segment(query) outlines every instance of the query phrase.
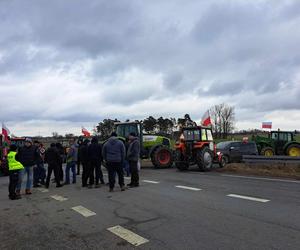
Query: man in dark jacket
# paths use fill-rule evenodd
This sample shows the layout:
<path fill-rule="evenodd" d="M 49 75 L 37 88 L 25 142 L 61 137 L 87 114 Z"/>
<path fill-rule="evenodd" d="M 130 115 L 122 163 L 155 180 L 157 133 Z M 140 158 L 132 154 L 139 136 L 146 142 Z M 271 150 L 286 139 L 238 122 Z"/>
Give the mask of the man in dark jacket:
<path fill-rule="evenodd" d="M 125 148 L 124 143 L 120 141 L 117 137 L 117 133 L 113 132 L 107 142 L 104 144 L 102 152 L 103 158 L 105 160 L 109 175 L 109 180 L 110 192 L 112 192 L 114 188 L 115 182 L 115 176 L 116 172 L 118 174 L 119 184 L 121 188 L 122 191 L 125 191 L 125 187 L 124 180 L 122 165 L 125 159 Z"/>
<path fill-rule="evenodd" d="M 43 145 L 38 142 L 40 141 L 34 141 L 34 144 L 37 150 L 38 157 L 37 160 L 37 165 L 33 170 L 33 187 L 40 187 L 39 183 L 43 185 L 45 184 L 46 172 L 44 166 L 44 161 L 43 157 L 44 149 L 42 146 Z"/>
<path fill-rule="evenodd" d="M 80 169 L 81 161 L 79 151 L 80 153 L 80 147 L 81 149 L 82 143 L 83 143 L 82 138 L 79 138 L 76 146 L 77 148 L 77 175 L 80 175 Z"/>
<path fill-rule="evenodd" d="M 89 140 L 87 139 L 86 138 L 83 142 L 81 148 L 80 146 L 79 156 L 83 167 L 82 176 L 82 187 L 87 187 L 87 183 L 89 176 L 89 165 L 88 148 Z"/>
<path fill-rule="evenodd" d="M 139 176 L 138 163 L 140 155 L 140 144 L 139 140 L 134 132 L 133 132 L 129 134 L 129 146 L 127 152 L 127 159 L 129 163 L 131 175 L 131 180 L 130 184 L 127 185 L 130 187 L 138 187 L 139 185 Z"/>
<path fill-rule="evenodd" d="M 104 183 L 103 174 L 101 169 L 102 157 L 102 148 L 101 144 L 98 143 L 98 139 L 96 137 L 92 138 L 91 143 L 88 148 L 88 157 L 90 161 L 89 168 L 89 189 L 90 187 L 91 189 L 95 182 L 95 188 L 99 188 L 99 179 L 101 182 L 101 184 L 106 184 Z M 94 174 L 95 172 L 95 176 L 94 178 Z"/>
<path fill-rule="evenodd" d="M 31 190 L 32 186 L 33 174 L 33 168 L 36 164 L 39 156 L 37 149 L 33 144 L 31 139 L 30 138 L 26 138 L 25 142 L 25 146 L 24 146 L 19 149 L 18 158 L 24 167 L 24 170 L 21 171 L 21 176 L 20 180 L 22 180 L 25 173 L 27 174 L 27 179 L 25 193 L 29 195 L 32 194 Z M 20 193 L 22 183 L 20 181 L 17 186 L 16 192 L 18 196 Z"/>
<path fill-rule="evenodd" d="M 52 171 L 54 171 L 54 174 L 56 183 L 56 187 L 62 187 L 62 185 L 60 183 L 60 176 L 59 172 L 60 164 L 60 155 L 56 147 L 55 143 L 52 143 L 49 149 L 48 148 L 45 154 L 45 162 L 48 163 L 48 169 L 45 187 L 48 188 L 49 188 L 50 179 L 52 174 Z"/>

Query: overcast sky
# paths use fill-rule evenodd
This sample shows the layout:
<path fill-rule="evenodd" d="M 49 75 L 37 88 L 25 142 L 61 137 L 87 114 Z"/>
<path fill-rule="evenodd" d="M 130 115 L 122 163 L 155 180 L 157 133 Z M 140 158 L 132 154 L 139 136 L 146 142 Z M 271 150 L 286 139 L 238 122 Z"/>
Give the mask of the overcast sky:
<path fill-rule="evenodd" d="M 275 129 L 279 128 L 289 130 L 300 129 L 300 1 L 283 1 L 209 0 L 205 1 L 185 0 L 154 0 L 150 1 L 130 0 L 109 1 L 105 0 L 30 0 L 26 1 L 0 0 L 0 118 L 15 135 L 50 135 L 54 130 L 61 134 L 70 133 L 80 134 L 81 126 L 91 129 L 103 118 L 142 119 L 149 116 L 181 117 L 188 112 L 194 120 L 199 121 L 205 111 L 213 105 L 225 102 L 236 107 L 236 129 L 260 128 L 262 121 L 272 121 Z"/>

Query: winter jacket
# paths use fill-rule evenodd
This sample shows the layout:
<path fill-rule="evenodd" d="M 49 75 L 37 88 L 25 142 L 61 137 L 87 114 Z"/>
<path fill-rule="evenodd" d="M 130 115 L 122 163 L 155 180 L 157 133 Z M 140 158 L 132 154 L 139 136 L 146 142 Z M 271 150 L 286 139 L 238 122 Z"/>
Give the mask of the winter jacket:
<path fill-rule="evenodd" d="M 23 164 L 21 165 L 28 167 L 36 165 L 37 162 L 40 156 L 38 152 L 37 147 L 33 145 L 32 145 L 28 147 L 24 146 L 19 149 L 18 156 L 19 161 Z"/>
<path fill-rule="evenodd" d="M 127 160 L 130 161 L 136 161 L 136 163 L 139 159 L 140 155 L 140 143 L 138 139 L 139 138 L 136 138 L 130 142 L 127 152 Z"/>
<path fill-rule="evenodd" d="M 87 144 L 83 144 L 79 149 L 79 157 L 81 162 L 84 163 L 85 163 L 89 162 L 88 149 L 89 146 Z"/>
<path fill-rule="evenodd" d="M 46 162 L 50 165 L 59 165 L 61 161 L 61 158 L 59 152 L 56 147 L 52 147 L 48 149 L 47 148 L 45 155 L 45 162 Z"/>
<path fill-rule="evenodd" d="M 120 141 L 117 137 L 112 137 L 108 139 L 108 141 L 104 144 L 102 152 L 103 158 L 103 159 L 108 162 L 123 162 L 125 159 L 125 148 L 124 143 Z"/>
<path fill-rule="evenodd" d="M 67 157 L 67 163 L 72 162 L 76 162 L 77 160 L 77 150 L 75 145 L 71 145 L 68 152 Z"/>
<path fill-rule="evenodd" d="M 102 148 L 101 144 L 99 144 L 97 139 L 95 138 L 93 138 L 91 143 L 88 148 L 88 158 L 91 160 L 96 160 L 101 162 L 102 160 Z"/>

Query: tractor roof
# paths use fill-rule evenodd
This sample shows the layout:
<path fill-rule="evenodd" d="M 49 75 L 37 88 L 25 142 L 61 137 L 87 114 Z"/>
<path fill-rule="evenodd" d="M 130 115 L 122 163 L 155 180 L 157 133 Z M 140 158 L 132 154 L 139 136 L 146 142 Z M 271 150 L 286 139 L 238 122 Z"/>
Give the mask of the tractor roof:
<path fill-rule="evenodd" d="M 113 124 L 117 125 L 130 124 L 140 124 L 140 122 L 136 122 L 133 121 L 129 122 L 116 122 Z"/>

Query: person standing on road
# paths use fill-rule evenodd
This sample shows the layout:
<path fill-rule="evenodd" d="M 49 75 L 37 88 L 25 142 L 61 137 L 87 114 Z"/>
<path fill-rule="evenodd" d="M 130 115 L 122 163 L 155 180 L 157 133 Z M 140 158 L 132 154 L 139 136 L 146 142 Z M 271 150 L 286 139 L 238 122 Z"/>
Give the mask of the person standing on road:
<path fill-rule="evenodd" d="M 59 177 L 61 182 L 63 182 L 64 176 L 63 165 L 65 158 L 65 151 L 63 145 L 60 143 L 56 143 L 56 147 L 58 151 L 60 156 L 59 167 Z"/>
<path fill-rule="evenodd" d="M 75 184 L 76 182 L 76 163 L 77 159 L 76 148 L 74 139 L 72 139 L 71 141 L 70 139 L 69 146 L 70 146 L 67 154 L 67 160 L 66 158 L 67 163 L 66 170 L 66 178 L 65 183 L 66 185 L 70 184 L 70 170 L 72 171 L 72 175 L 73 179 L 72 183 Z"/>
<path fill-rule="evenodd" d="M 90 161 L 89 166 L 89 188 L 91 188 L 95 183 L 95 188 L 99 188 L 99 179 L 101 182 L 101 184 L 106 184 L 104 183 L 103 174 L 101 169 L 102 159 L 102 148 L 101 144 L 98 143 L 98 139 L 94 136 L 91 141 L 91 143 L 88 148 L 88 157 Z"/>
<path fill-rule="evenodd" d="M 128 159 L 131 175 L 131 182 L 126 186 L 133 187 L 138 187 L 139 185 L 139 176 L 138 163 L 140 155 L 140 144 L 139 140 L 134 132 L 133 132 L 129 134 L 129 146 L 127 152 L 127 161 Z"/>
<path fill-rule="evenodd" d="M 45 183 L 45 177 L 46 173 L 43 162 L 44 161 L 43 157 L 44 159 L 45 150 L 38 141 L 34 141 L 34 144 L 36 148 L 38 157 L 37 160 L 37 165 L 33 170 L 33 187 L 40 187 L 39 183 L 40 184 L 44 185 Z"/>
<path fill-rule="evenodd" d="M 21 176 L 20 181 L 17 186 L 17 191 L 15 193 L 20 194 L 22 184 L 21 180 L 22 180 L 25 173 L 27 174 L 27 179 L 25 193 L 28 195 L 32 194 L 31 190 L 32 186 L 33 174 L 33 168 L 36 164 L 39 157 L 39 155 L 36 147 L 32 144 L 32 140 L 30 138 L 26 138 L 25 143 L 25 145 L 19 150 L 18 155 L 19 161 L 21 162 L 24 167 L 24 169 L 20 172 Z"/>
<path fill-rule="evenodd" d="M 79 137 L 77 144 L 77 175 L 80 175 L 80 169 L 81 161 L 79 151 L 80 153 L 80 149 L 81 147 L 83 142 L 81 137 L 80 139 Z"/>
<path fill-rule="evenodd" d="M 89 176 L 89 171 L 90 165 L 88 152 L 88 148 L 89 140 L 87 139 L 85 139 L 82 144 L 80 148 L 79 155 L 83 167 L 82 174 L 82 187 L 87 187 L 87 183 Z"/>
<path fill-rule="evenodd" d="M 56 147 L 56 143 L 52 143 L 49 149 L 48 148 L 45 154 L 45 160 L 48 164 L 48 169 L 45 187 L 48 188 L 49 188 L 50 179 L 52 174 L 52 171 L 54 171 L 54 174 L 57 188 L 62 187 L 62 186 L 60 183 L 59 166 L 60 168 L 60 155 Z"/>
<path fill-rule="evenodd" d="M 24 169 L 23 165 L 18 161 L 17 146 L 15 145 L 11 145 L 10 148 L 9 152 L 7 156 L 9 171 L 9 198 L 12 200 L 21 199 L 20 192 L 18 195 L 16 192 L 16 188 L 19 182 L 20 175 L 20 171 Z"/>
<path fill-rule="evenodd" d="M 125 159 L 125 148 L 124 143 L 120 141 L 117 137 L 117 133 L 113 132 L 107 142 L 104 144 L 102 153 L 103 157 L 104 161 L 105 160 L 109 175 L 109 182 L 110 192 L 113 192 L 114 187 L 115 183 L 115 178 L 116 172 L 118 175 L 119 183 L 121 190 L 121 191 L 125 191 L 125 186 L 124 181 L 123 170 L 122 166 Z"/>

